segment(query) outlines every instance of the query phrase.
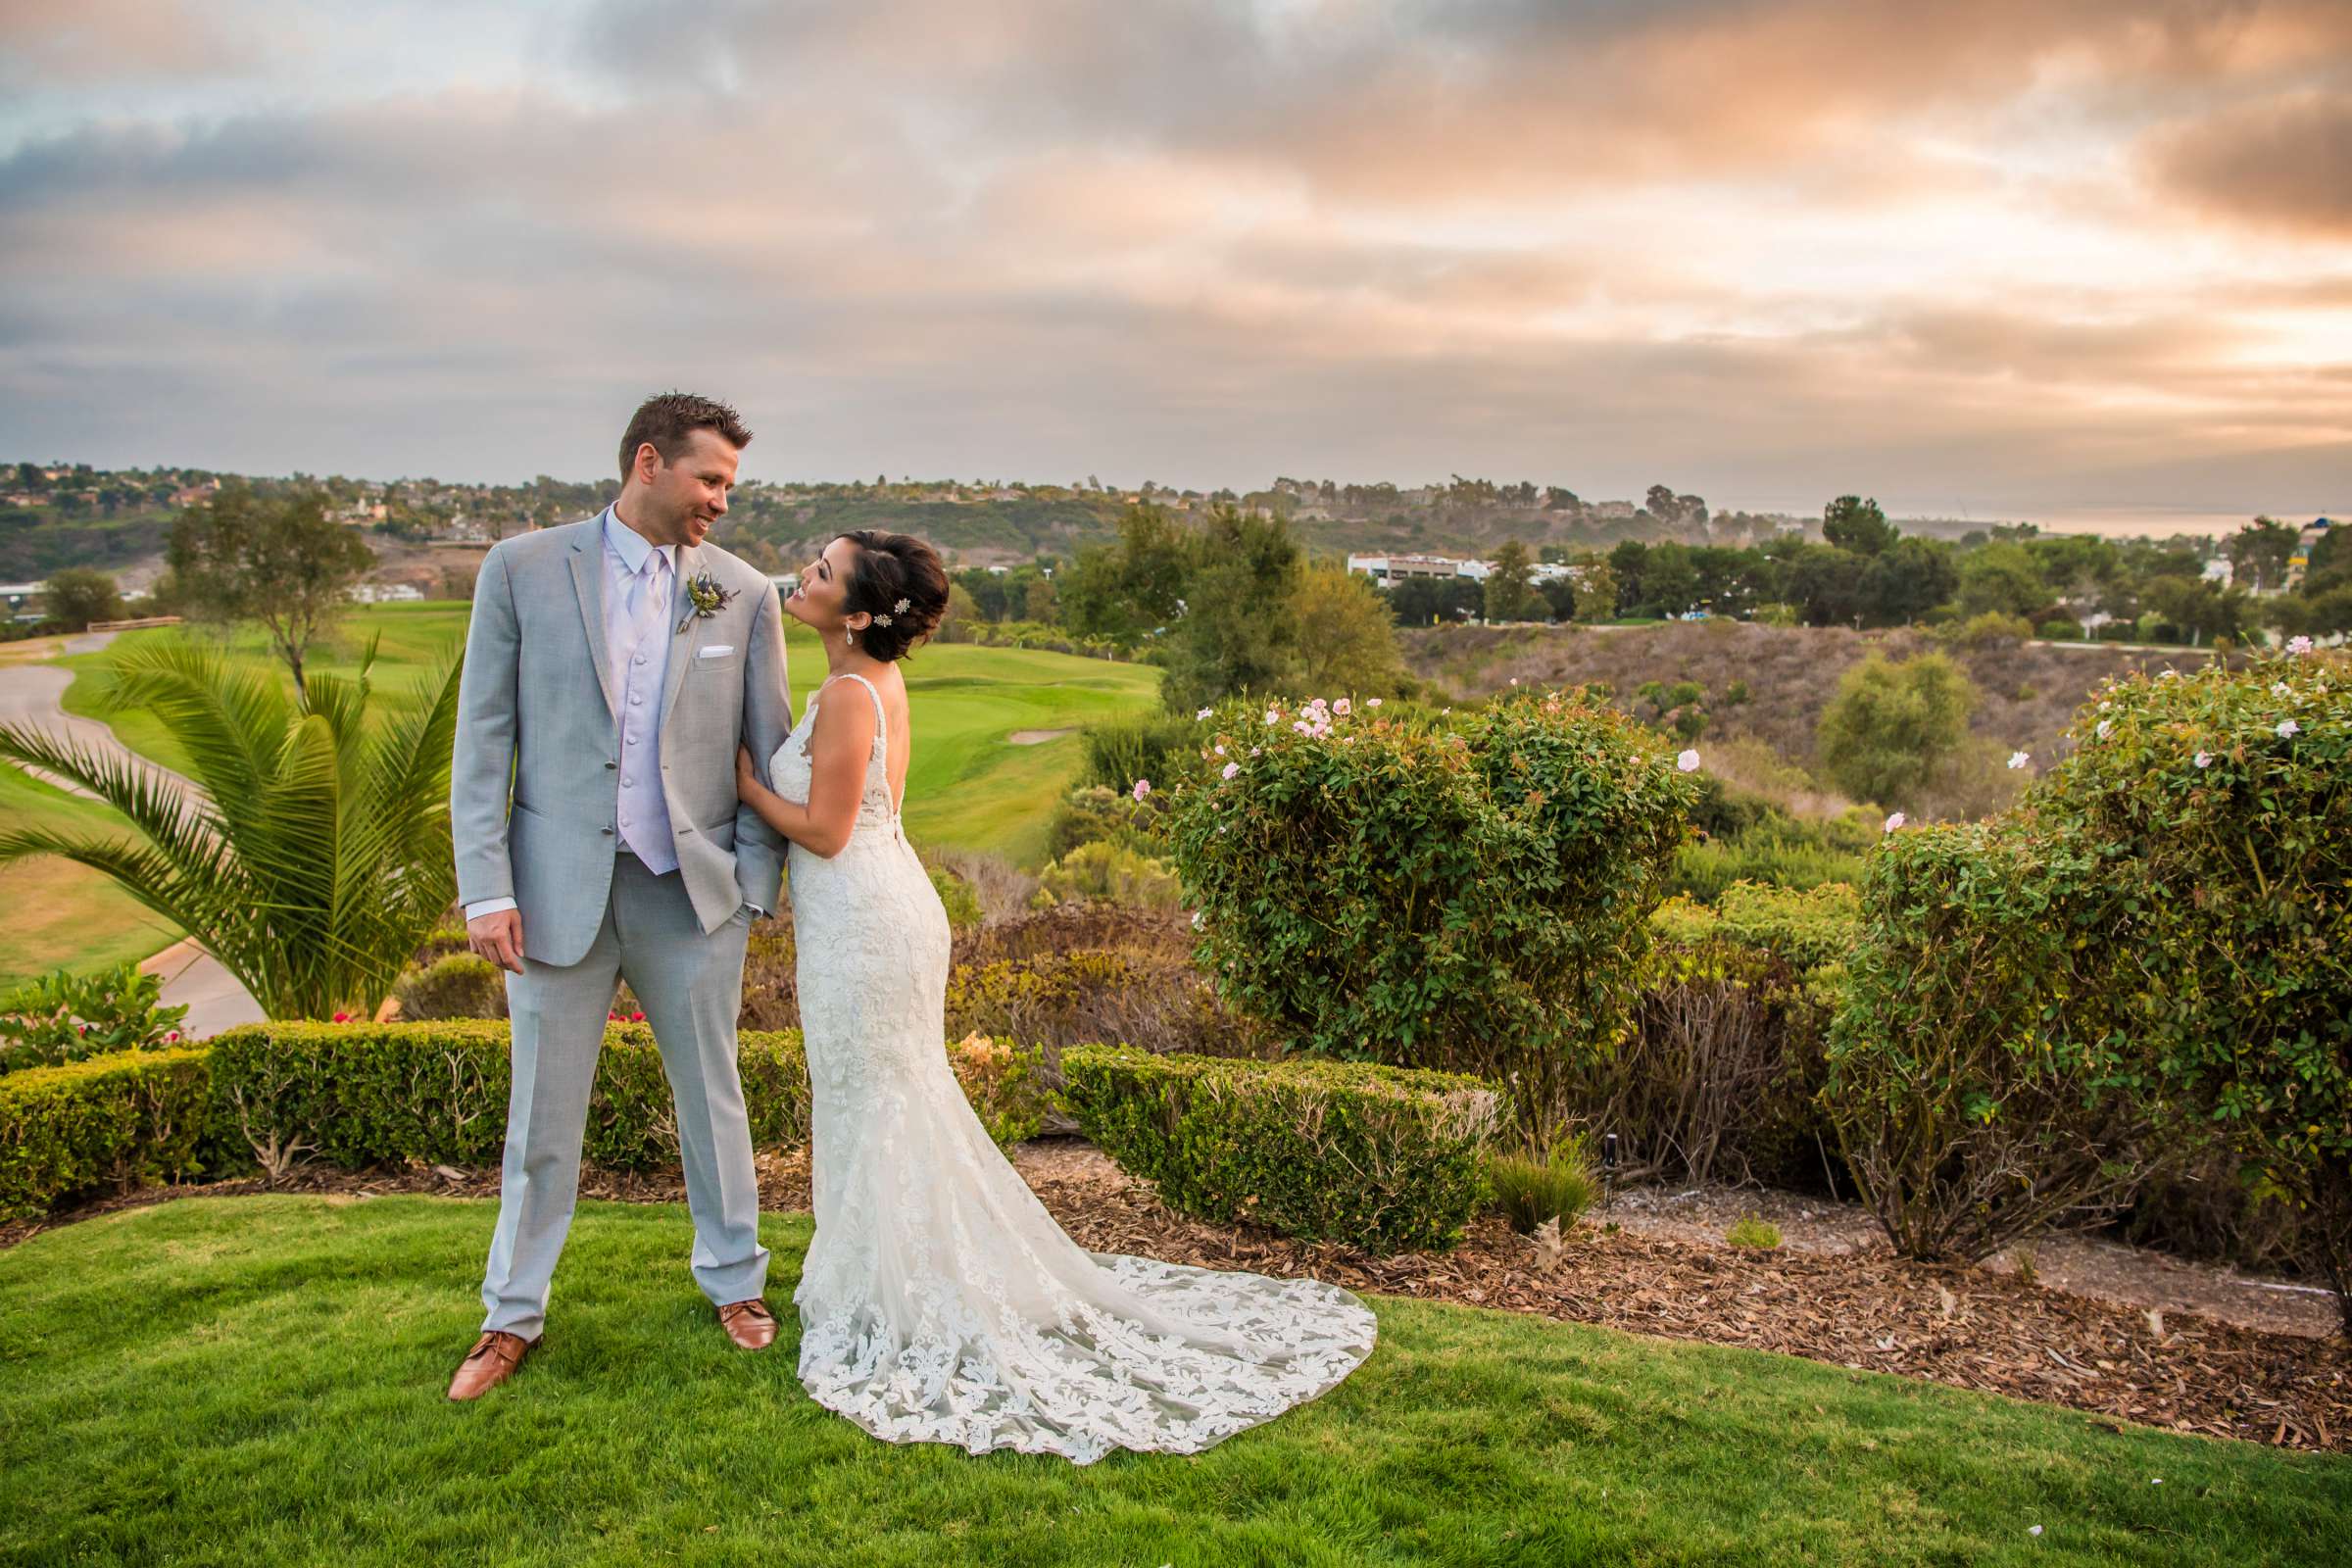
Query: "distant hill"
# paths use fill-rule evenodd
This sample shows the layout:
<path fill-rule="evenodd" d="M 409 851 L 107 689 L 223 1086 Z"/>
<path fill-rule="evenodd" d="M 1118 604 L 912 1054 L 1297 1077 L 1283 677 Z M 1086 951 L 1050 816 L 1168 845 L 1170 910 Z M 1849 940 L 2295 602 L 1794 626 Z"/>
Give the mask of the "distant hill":
<path fill-rule="evenodd" d="M 82 565 L 118 569 L 162 552 L 168 539 L 174 511 L 138 513 L 100 521 L 59 519 L 25 512 L 0 512 L 0 579 L 12 582 L 41 581 L 64 567 Z"/>
<path fill-rule="evenodd" d="M 1194 517 L 1222 503 L 1287 517 L 1307 548 L 1325 554 L 1395 552 L 1483 555 L 1509 539 L 1561 549 L 1605 548 L 1624 540 L 1742 543 L 1769 536 L 1794 519 L 1735 514 L 1711 516 L 1702 499 L 1654 486 L 1645 500 L 1587 503 L 1563 488 L 1464 479 L 1422 487 L 1278 479 L 1266 489 L 1199 491 L 991 481 L 877 479 L 869 483 L 753 482 L 738 489 L 719 540 L 769 570 L 790 567 L 840 531 L 870 527 L 918 533 L 964 564 L 1013 564 L 1043 557 L 1066 559 L 1083 546 L 1113 539 L 1126 508 L 1143 501 Z M 36 580 L 70 564 L 119 569 L 161 553 L 177 513 L 231 476 L 194 469 L 100 470 L 79 465 L 0 464 L 0 579 Z M 432 541 L 482 545 L 514 533 L 589 515 L 611 499 L 612 481 L 565 481 L 543 475 L 524 485 L 483 485 L 425 478 L 380 481 L 299 475 L 250 479 L 261 490 L 306 484 L 325 491 L 338 514 L 371 534 L 417 545 Z"/>
<path fill-rule="evenodd" d="M 1756 737 L 1801 767 L 1816 766 L 1815 730 L 1846 668 L 1875 652 L 1897 661 L 1945 646 L 1915 627 L 1858 631 L 1842 627 L 1776 627 L 1718 618 L 1709 621 L 1622 628 L 1467 626 L 1402 630 L 1398 642 L 1410 671 L 1463 697 L 1483 697 L 1512 684 L 1561 686 L 1598 682 L 1610 687 L 1612 704 L 1648 719 L 1656 714 L 1638 690 L 1644 682 L 1695 682 L 1709 722 L 1697 743 L 1703 754 L 1711 738 Z M 1946 648 L 1976 685 L 1982 698 L 1969 726 L 1979 739 L 2003 751 L 2025 750 L 2042 766 L 2060 759 L 2066 725 L 2103 678 L 2136 671 L 2200 667 L 2212 656 L 2192 651 L 2134 652 L 2111 645 L 2058 646 L 1999 639 L 1975 647 Z"/>

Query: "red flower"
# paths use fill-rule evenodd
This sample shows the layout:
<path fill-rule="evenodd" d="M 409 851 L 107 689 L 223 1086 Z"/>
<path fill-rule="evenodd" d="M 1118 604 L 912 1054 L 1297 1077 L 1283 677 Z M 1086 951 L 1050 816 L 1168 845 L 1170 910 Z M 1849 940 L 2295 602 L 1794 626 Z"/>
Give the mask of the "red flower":
<path fill-rule="evenodd" d="M 629 1021 L 640 1023 L 644 1022 L 646 1018 L 646 1014 L 642 1011 L 633 1011 L 629 1017 Z"/>
<path fill-rule="evenodd" d="M 332 1015 L 332 1021 L 339 1023 L 345 1023 L 351 1021 L 352 1015 L 345 1011 L 338 1011 Z"/>

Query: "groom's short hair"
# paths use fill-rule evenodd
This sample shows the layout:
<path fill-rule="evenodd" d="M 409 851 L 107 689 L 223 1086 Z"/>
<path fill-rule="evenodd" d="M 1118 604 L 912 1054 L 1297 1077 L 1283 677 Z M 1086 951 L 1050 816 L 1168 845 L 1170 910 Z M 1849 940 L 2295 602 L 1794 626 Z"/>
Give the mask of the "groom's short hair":
<path fill-rule="evenodd" d="M 635 457 L 641 445 L 652 442 L 665 464 L 674 463 L 684 451 L 693 429 L 709 428 L 739 450 L 752 441 L 752 434 L 732 408 L 715 400 L 672 390 L 650 398 L 638 407 L 624 431 L 619 450 L 620 474 L 624 484 L 634 466 Z"/>

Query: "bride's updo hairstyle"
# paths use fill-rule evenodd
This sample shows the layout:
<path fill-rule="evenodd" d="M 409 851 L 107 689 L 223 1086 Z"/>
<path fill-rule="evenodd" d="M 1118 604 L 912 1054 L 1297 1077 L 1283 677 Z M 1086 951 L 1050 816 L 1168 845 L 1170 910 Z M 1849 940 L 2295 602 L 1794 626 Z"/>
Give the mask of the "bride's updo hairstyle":
<path fill-rule="evenodd" d="M 858 634 L 858 645 L 874 659 L 895 662 L 931 634 L 947 612 L 950 586 L 946 571 L 932 547 L 913 535 L 864 528 L 838 535 L 854 544 L 858 552 L 849 575 L 844 608 L 850 613 L 864 612 L 875 618 Z"/>

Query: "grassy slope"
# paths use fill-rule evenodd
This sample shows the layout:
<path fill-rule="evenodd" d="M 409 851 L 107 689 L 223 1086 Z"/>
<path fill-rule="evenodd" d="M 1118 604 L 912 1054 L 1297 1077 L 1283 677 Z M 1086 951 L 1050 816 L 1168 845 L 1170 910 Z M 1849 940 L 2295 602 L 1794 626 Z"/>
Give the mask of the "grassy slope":
<path fill-rule="evenodd" d="M 2098 1423 L 2079 1414 L 1757 1352 L 1686 1345 L 1476 1309 L 1379 1298 L 1382 1345 L 1367 1366 L 1326 1397 L 1192 1459 L 1121 1453 L 1084 1470 L 1052 1458 L 883 1445 L 816 1407 L 797 1386 L 795 1322 L 772 1351 L 750 1357 L 725 1346 L 685 1269 L 689 1224 L 678 1207 L 583 1204 L 555 1293 L 550 1338 L 517 1384 L 476 1407 L 451 1408 L 441 1392 L 478 1318 L 472 1298 L 494 1206 L 416 1198 L 342 1200 L 291 1197 L 172 1201 L 40 1235 L 0 1257 L 0 1561 L 417 1563 L 421 1562 L 1124 1563 L 2324 1563 L 2352 1530 L 2352 1463 Z M 772 1300 L 787 1303 L 810 1228 L 806 1216 L 768 1216 Z"/>
<path fill-rule="evenodd" d="M 919 843 L 993 852 L 1031 861 L 1042 852 L 1046 818 L 1079 764 L 1075 736 L 1027 747 L 1006 746 L 1004 737 L 1017 730 L 1065 728 L 1154 705 L 1158 672 L 1152 668 L 1032 651 L 943 645 L 919 650 L 906 665 L 915 736 L 915 758 L 906 792 L 907 827 Z M 313 661 L 313 668 L 349 670 L 369 635 L 381 634 L 378 674 L 396 703 L 422 689 L 464 631 L 466 608 L 451 603 L 373 607 L 352 614 L 329 653 Z M 102 709 L 103 671 L 112 651 L 61 660 L 78 673 L 64 700 L 68 710 L 110 721 L 127 746 L 168 765 L 181 766 L 185 759 L 164 726 L 147 713 L 108 714 Z M 808 632 L 789 627 L 789 666 L 797 710 L 823 677 L 821 651 Z M 248 633 L 229 644 L 241 657 L 267 658 L 261 640 Z M 130 637 L 178 637 L 186 634 L 171 629 L 125 634 Z"/>
<path fill-rule="evenodd" d="M 1080 764 L 1080 741 L 1074 734 L 1033 745 L 1008 746 L 1004 738 L 1018 731 L 1066 729 L 1156 706 L 1158 671 L 1150 667 L 1036 651 L 946 645 L 919 650 L 906 663 L 914 752 L 906 794 L 906 827 L 918 843 L 992 851 L 1028 864 L 1042 857 L 1046 825 L 1054 802 L 1066 791 Z M 790 638 L 790 671 L 797 709 L 823 679 L 822 656 L 812 637 L 797 630 Z"/>

